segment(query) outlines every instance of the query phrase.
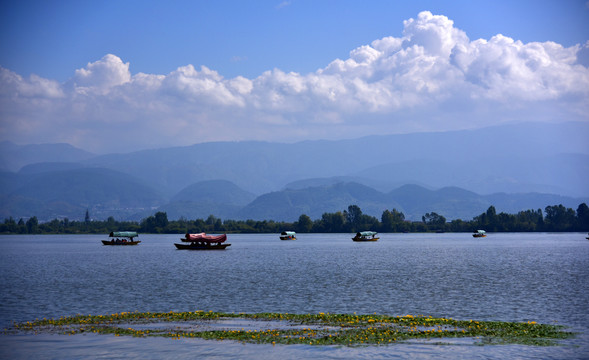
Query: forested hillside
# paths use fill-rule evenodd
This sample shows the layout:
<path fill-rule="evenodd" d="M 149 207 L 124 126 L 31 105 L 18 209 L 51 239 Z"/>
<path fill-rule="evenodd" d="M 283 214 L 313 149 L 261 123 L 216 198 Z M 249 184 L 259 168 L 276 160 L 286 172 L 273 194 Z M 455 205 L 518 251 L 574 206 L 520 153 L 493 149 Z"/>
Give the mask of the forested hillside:
<path fill-rule="evenodd" d="M 521 211 L 516 214 L 497 213 L 495 207 L 491 206 L 486 211 L 468 221 L 456 220 L 448 222 L 445 217 L 434 212 L 424 214 L 421 221 L 407 221 L 404 214 L 396 209 L 383 211 L 380 219 L 363 213 L 360 207 L 353 205 L 348 206 L 346 210 L 323 214 L 320 219 L 314 220 L 302 213 L 295 222 L 256 221 L 252 220 L 240 221 L 216 218 L 212 215 L 205 219 L 181 219 L 170 222 L 166 212 L 158 212 L 138 222 L 119 222 L 111 217 L 105 221 L 91 221 L 88 211 L 84 222 L 54 219 L 50 222 L 40 224 L 35 216 L 25 222 L 22 218 L 17 222 L 11 218 L 6 219 L 0 226 L 0 233 L 7 234 L 93 233 L 109 233 L 113 231 L 137 231 L 145 233 L 175 233 L 179 234 L 204 232 L 211 233 L 279 233 L 287 229 L 294 230 L 301 233 L 342 233 L 368 230 L 393 233 L 398 232 L 468 232 L 483 229 L 489 232 L 568 232 L 589 231 L 589 207 L 584 203 L 578 206 L 576 210 L 559 205 L 545 207 L 544 213 L 541 209 Z"/>

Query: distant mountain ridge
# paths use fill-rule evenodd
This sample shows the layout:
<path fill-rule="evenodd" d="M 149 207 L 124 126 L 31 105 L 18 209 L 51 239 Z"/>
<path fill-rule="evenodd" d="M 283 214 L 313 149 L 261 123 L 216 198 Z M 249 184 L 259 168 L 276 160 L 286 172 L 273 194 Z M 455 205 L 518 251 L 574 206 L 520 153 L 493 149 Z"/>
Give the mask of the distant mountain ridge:
<path fill-rule="evenodd" d="M 256 220 L 272 219 L 279 221 L 296 221 L 301 214 L 305 214 L 314 219 L 321 218 L 322 214 L 346 210 L 349 205 L 358 205 L 364 213 L 379 218 L 384 210 L 396 209 L 404 213 L 408 220 L 419 221 L 427 212 L 435 212 L 451 220 L 456 219 L 469 220 L 486 211 L 491 205 L 496 207 L 497 212 L 516 213 L 520 211 L 543 209 L 547 206 L 560 204 L 575 209 L 583 202 L 588 203 L 588 198 L 575 198 L 546 194 L 503 194 L 481 195 L 455 187 L 449 187 L 436 190 L 430 190 L 418 185 L 404 185 L 385 194 L 364 185 L 351 183 L 340 183 L 302 189 L 288 189 L 263 195 L 259 197 L 243 209 L 239 218 L 248 218 Z"/>
<path fill-rule="evenodd" d="M 18 145 L 7 142 L 0 143 L 0 194 L 2 198 L 0 216 L 67 216 L 73 219 L 85 205 L 96 209 L 102 218 L 109 215 L 102 210 L 109 207 L 119 219 L 144 217 L 159 209 L 167 210 L 172 216 L 192 217 L 203 214 L 227 218 L 290 219 L 301 214 L 321 216 L 322 212 L 341 211 L 354 202 L 366 213 L 379 216 L 383 207 L 401 209 L 408 218 L 419 218 L 426 212 L 436 211 L 449 218 L 470 218 L 493 204 L 499 211 L 526 210 L 529 203 L 542 208 L 556 203 L 573 203 L 589 197 L 589 146 L 586 140 L 589 130 L 589 123 L 571 123 L 561 124 L 513 124 L 484 129 L 447 132 L 373 136 L 339 141 L 307 141 L 291 144 L 263 142 L 219 142 L 141 151 L 124 154 L 94 155 L 66 144 Z M 90 198 L 81 191 L 74 200 L 75 178 L 85 179 Z M 71 175 L 59 179 L 70 186 L 62 187 L 54 177 L 61 171 Z M 90 178 L 84 176 L 92 169 L 96 170 Z"/>
<path fill-rule="evenodd" d="M 87 160 L 96 156 L 96 155 L 68 144 L 63 143 L 53 144 L 41 144 L 19 145 L 13 143 L 9 141 L 0 142 L 0 169 L 7 171 L 17 171 L 23 167 L 30 164 L 48 162 L 81 162 Z"/>
<path fill-rule="evenodd" d="M 433 188 L 455 186 L 483 194 L 499 192 L 515 193 L 532 191 L 570 196 L 589 196 L 589 187 L 586 180 L 589 176 L 589 146 L 586 139 L 589 134 L 589 123 L 570 122 L 562 124 L 531 123 L 507 125 L 475 130 L 465 130 L 440 133 L 421 133 L 371 136 L 357 139 L 334 141 L 307 141 L 291 144 L 254 141 L 238 142 L 216 142 L 119 154 L 92 156 L 86 152 L 54 152 L 52 144 L 21 146 L 20 156 L 17 145 L 8 146 L 11 153 L 0 152 L 0 169 L 15 171 L 14 166 L 7 168 L 6 163 L 25 165 L 42 162 L 76 162 L 88 167 L 106 168 L 137 176 L 169 198 L 189 185 L 202 181 L 220 179 L 231 181 L 244 190 L 259 195 L 281 189 L 288 183 L 312 178 L 351 177 L 362 183 L 378 180 L 380 185 L 369 184 L 383 191 L 389 191 L 403 184 L 419 184 Z M 8 143 L 2 142 L 0 150 L 4 150 Z M 68 145 L 57 144 L 62 151 Z M 57 154 L 48 159 L 49 154 Z"/>
<path fill-rule="evenodd" d="M 356 183 L 337 183 L 337 184 L 299 189 L 288 189 L 261 195 L 241 210 L 239 218 L 250 218 L 256 220 L 271 219 L 281 221 L 295 221 L 303 213 L 313 218 L 320 218 L 323 213 L 341 211 L 354 204 L 359 206 L 367 213 L 376 211 L 383 202 L 383 194 L 372 188 Z"/>
<path fill-rule="evenodd" d="M 226 180 L 211 180 L 197 183 L 189 186 L 181 191 L 172 198 L 169 203 L 160 207 L 157 211 L 163 211 L 167 213 L 169 218 L 176 219 L 183 217 L 187 219 L 205 219 L 209 216 L 212 215 L 226 219 L 236 219 L 237 215 L 241 209 L 256 198 L 256 196 L 240 188 L 234 184 Z"/>
<path fill-rule="evenodd" d="M 249 220 L 296 221 L 303 213 L 318 220 L 323 214 L 346 210 L 349 205 L 358 205 L 364 213 L 379 218 L 384 210 L 396 209 L 404 213 L 407 220 L 419 221 L 425 213 L 436 212 L 449 220 L 458 219 L 469 220 L 485 211 L 493 204 L 498 212 L 515 213 L 524 210 L 543 209 L 547 206 L 561 204 L 574 209 L 583 202 L 589 203 L 589 199 L 573 198 L 556 195 L 527 193 L 523 194 L 504 194 L 481 195 L 462 189 L 453 187 L 431 190 L 418 185 L 405 185 L 386 193 L 355 182 L 342 182 L 298 189 L 285 189 L 256 197 L 226 180 L 207 181 L 189 186 L 166 203 L 157 192 L 118 172 L 101 169 L 77 169 L 79 170 L 57 172 L 31 179 L 16 191 L 0 197 L 4 205 L 0 216 L 26 217 L 26 211 L 32 212 L 42 220 L 66 217 L 80 220 L 88 208 L 94 217 L 104 219 L 108 216 L 126 220 L 139 220 L 159 211 L 167 212 L 169 219 L 205 219 L 212 215 L 220 219 Z M 110 187 L 98 186 L 105 180 L 110 183 Z M 76 178 L 76 182 L 70 182 L 63 178 Z M 39 186 L 41 181 L 48 186 Z"/>
<path fill-rule="evenodd" d="M 96 218 L 105 219 L 110 216 L 125 218 L 131 213 L 151 211 L 165 203 L 165 199 L 160 193 L 133 176 L 108 169 L 98 168 L 75 168 L 73 169 L 27 174 L 0 173 L 0 177 L 7 190 L 0 193 L 0 199 L 2 206 L 0 210 L 0 218 L 7 218 L 11 216 L 17 218 L 35 216 L 42 220 L 67 217 L 71 219 L 82 219 L 87 209 L 91 209 L 93 214 Z"/>

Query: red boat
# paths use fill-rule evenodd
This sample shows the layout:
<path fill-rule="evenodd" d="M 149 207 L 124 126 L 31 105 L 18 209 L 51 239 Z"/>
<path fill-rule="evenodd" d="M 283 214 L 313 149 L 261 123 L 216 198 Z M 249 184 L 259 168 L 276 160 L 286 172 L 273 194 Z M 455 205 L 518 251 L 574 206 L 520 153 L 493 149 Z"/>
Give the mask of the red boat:
<path fill-rule="evenodd" d="M 197 250 L 222 250 L 231 245 L 232 244 L 223 244 L 227 238 L 226 234 L 220 235 L 208 235 L 204 233 L 197 234 L 186 234 L 185 238 L 179 239 L 187 244 L 182 244 L 175 243 L 176 249 Z"/>

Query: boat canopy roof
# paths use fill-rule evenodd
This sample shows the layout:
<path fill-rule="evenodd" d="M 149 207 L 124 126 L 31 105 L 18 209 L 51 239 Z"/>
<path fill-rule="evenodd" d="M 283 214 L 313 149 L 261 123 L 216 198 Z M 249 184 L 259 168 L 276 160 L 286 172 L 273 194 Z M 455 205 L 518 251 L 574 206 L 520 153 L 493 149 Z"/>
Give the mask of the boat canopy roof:
<path fill-rule="evenodd" d="M 200 242 L 217 243 L 221 243 L 225 241 L 227 237 L 226 238 L 226 234 L 220 235 L 207 235 L 206 233 L 190 234 L 187 233 L 184 239 L 181 239 L 182 241 L 187 242 Z"/>
<path fill-rule="evenodd" d="M 112 237 L 127 237 L 131 238 L 139 236 L 137 232 L 127 231 L 119 231 L 117 232 L 111 232 L 109 236 Z"/>
<path fill-rule="evenodd" d="M 364 237 L 373 236 L 377 234 L 377 232 L 369 231 L 361 231 L 363 232 L 359 232 L 356 234 L 359 238 L 360 236 Z"/>
<path fill-rule="evenodd" d="M 474 233 L 484 234 L 487 232 L 484 230 L 478 230 Z"/>
<path fill-rule="evenodd" d="M 281 235 L 286 236 L 295 236 L 296 234 L 296 232 L 292 231 L 283 231 L 281 234 Z"/>

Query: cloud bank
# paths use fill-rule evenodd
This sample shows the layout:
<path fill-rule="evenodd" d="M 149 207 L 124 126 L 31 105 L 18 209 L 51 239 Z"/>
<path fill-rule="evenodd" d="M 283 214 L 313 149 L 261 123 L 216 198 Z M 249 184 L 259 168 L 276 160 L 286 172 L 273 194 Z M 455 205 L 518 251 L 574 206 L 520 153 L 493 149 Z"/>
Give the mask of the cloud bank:
<path fill-rule="evenodd" d="M 372 134 L 385 134 L 474 128 L 515 121 L 589 121 L 589 42 L 566 48 L 554 42 L 524 43 L 499 34 L 489 39 L 472 40 L 448 18 L 425 11 L 415 18 L 404 21 L 402 37 L 386 37 L 352 50 L 347 59 L 337 59 L 313 73 L 301 74 L 272 69 L 253 79 L 242 77 L 227 79 L 212 69 L 190 65 L 182 66 L 167 75 L 131 73 L 131 65 L 112 53 L 77 70 L 67 82 L 62 83 L 32 75 L 26 78 L 0 66 L 0 139 L 23 143 L 67 142 L 87 150 L 103 153 L 226 140 L 253 140 L 288 141 L 325 138 L 349 138 Z"/>

